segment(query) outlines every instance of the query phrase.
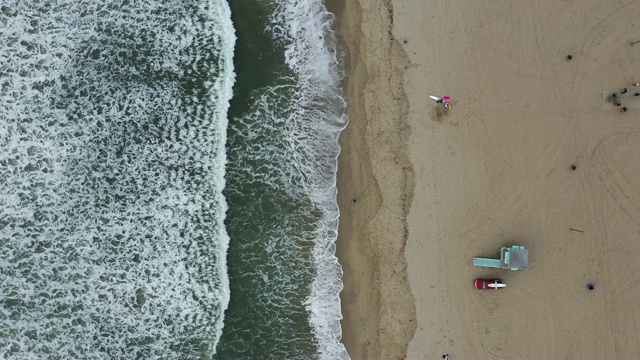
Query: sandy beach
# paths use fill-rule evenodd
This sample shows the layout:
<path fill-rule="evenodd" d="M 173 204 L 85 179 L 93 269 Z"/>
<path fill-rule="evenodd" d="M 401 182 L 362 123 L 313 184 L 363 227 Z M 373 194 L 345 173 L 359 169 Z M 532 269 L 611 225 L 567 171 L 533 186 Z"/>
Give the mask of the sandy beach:
<path fill-rule="evenodd" d="M 348 89 L 350 126 L 343 132 L 338 184 L 341 213 L 337 254 L 344 269 L 343 314 L 343 341 L 352 359 L 441 359 L 444 353 L 454 359 L 640 359 L 640 240 L 640 97 L 631 96 L 640 89 L 631 85 L 640 81 L 640 2 L 592 1 L 473 2 L 463 1 L 375 0 L 334 1 L 327 4 L 339 15 L 341 31 L 351 54 Z M 473 256 L 496 257 L 501 246 L 524 245 L 531 251 L 528 272 L 472 267 Z M 474 278 L 502 277 L 508 286 L 499 292 L 474 290 Z M 623 103 L 618 108 L 604 99 L 628 87 Z M 452 111 L 429 99 L 429 95 L 451 96 Z M 586 290 L 589 283 L 595 284 L 595 291 Z"/>

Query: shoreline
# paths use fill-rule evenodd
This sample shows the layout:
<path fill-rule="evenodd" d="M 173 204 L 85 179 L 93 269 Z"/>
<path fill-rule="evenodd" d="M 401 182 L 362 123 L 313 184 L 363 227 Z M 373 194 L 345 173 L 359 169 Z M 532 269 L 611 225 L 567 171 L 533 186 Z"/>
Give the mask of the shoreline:
<path fill-rule="evenodd" d="M 407 102 L 401 83 L 407 62 L 399 44 L 384 28 L 391 29 L 392 11 L 379 3 L 378 8 L 366 9 L 366 16 L 379 13 L 384 24 L 378 31 L 372 31 L 381 24 L 363 30 L 361 18 L 363 14 L 358 2 L 341 2 L 337 0 L 327 2 L 326 7 L 337 16 L 340 36 L 349 53 L 347 91 L 349 124 L 339 137 L 342 148 L 339 158 L 337 182 L 340 217 L 336 254 L 343 269 L 343 290 L 340 295 L 342 307 L 342 341 L 352 359 L 381 359 L 406 357 L 406 350 L 415 330 L 415 307 L 408 284 L 404 252 L 407 236 L 406 220 L 413 192 L 413 171 L 408 159 L 407 144 L 409 128 L 406 122 Z M 369 72 L 376 74 L 391 69 L 394 74 L 383 81 L 376 75 L 369 77 Z M 365 49 L 382 40 L 386 45 L 372 54 Z M 405 309 L 398 313 L 389 309 Z M 372 36 L 363 37 L 364 31 Z"/>

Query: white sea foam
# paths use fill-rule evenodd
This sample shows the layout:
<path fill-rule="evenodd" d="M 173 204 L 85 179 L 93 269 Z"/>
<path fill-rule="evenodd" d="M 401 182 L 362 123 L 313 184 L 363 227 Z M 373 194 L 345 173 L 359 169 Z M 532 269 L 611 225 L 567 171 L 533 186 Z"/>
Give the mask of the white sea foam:
<path fill-rule="evenodd" d="M 337 157 L 340 151 L 338 137 L 348 122 L 345 113 L 346 106 L 341 87 L 343 75 L 342 53 L 337 49 L 337 42 L 333 32 L 334 16 L 327 11 L 322 0 L 285 0 L 279 2 L 273 14 L 277 26 L 270 30 L 282 41 L 285 48 L 285 62 L 296 76 L 297 85 L 293 92 L 294 108 L 289 117 L 291 131 L 289 135 L 294 155 L 292 165 L 303 180 L 306 194 L 319 212 L 320 220 L 312 231 L 315 242 L 313 249 L 315 272 L 310 294 L 305 303 L 318 346 L 320 359 L 349 359 L 344 346 L 340 343 L 341 335 L 340 319 L 342 318 L 339 294 L 342 289 L 342 270 L 335 255 L 339 212 L 337 205 L 336 174 L 337 170 Z"/>
<path fill-rule="evenodd" d="M 235 38 L 225 0 L 191 1 L 48 1 L 4 1 L 0 6 L 0 209 L 0 271 L 3 277 L 0 293 L 0 358 L 189 358 L 213 355 L 223 324 L 223 313 L 230 299 L 225 255 L 229 241 L 223 224 L 226 206 L 221 192 L 224 186 L 226 117 L 233 81 L 232 57 Z"/>

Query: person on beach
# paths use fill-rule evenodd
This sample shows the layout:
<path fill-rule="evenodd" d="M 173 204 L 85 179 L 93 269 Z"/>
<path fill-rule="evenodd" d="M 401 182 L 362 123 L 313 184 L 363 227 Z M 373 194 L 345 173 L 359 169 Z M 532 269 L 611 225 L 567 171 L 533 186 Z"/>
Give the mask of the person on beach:
<path fill-rule="evenodd" d="M 627 93 L 628 89 L 627 91 L 627 88 L 623 88 L 621 92 L 621 94 L 623 94 Z"/>

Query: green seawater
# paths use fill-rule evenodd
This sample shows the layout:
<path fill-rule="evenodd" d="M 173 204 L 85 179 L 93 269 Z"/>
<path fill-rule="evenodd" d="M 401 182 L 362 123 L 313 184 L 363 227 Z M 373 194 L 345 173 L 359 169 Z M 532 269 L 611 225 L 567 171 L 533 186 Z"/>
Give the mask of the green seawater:
<path fill-rule="evenodd" d="M 334 243 L 337 237 L 338 215 L 335 184 L 336 159 L 339 152 L 338 135 L 346 124 L 345 107 L 341 86 L 342 74 L 341 56 L 332 33 L 333 17 L 325 10 L 322 0 L 254 0 L 230 2 L 237 39 L 233 62 L 237 76 L 229 116 L 225 197 L 229 207 L 225 223 L 230 239 L 227 261 L 231 295 L 216 358 L 223 359 L 347 359 L 346 351 L 339 341 L 340 333 L 339 320 L 341 316 L 338 294 L 342 287 L 340 266 L 336 263 Z"/>
<path fill-rule="evenodd" d="M 294 87 L 293 80 L 284 80 L 290 73 L 282 60 L 284 49 L 265 30 L 269 25 L 273 6 L 260 1 L 232 1 L 230 5 L 237 38 L 234 61 L 237 76 L 229 114 L 227 153 L 228 159 L 225 194 L 229 208 L 226 220 L 227 231 L 231 239 L 227 260 L 232 295 L 225 317 L 225 323 L 216 358 L 222 359 L 313 358 L 317 353 L 308 313 L 302 303 L 308 295 L 314 264 L 309 255 L 313 239 L 305 239 L 305 225 L 318 220 L 307 214 L 314 210 L 298 189 L 292 193 L 284 188 L 300 186 L 288 178 L 287 169 L 280 166 L 287 154 L 286 126 L 268 121 L 261 127 L 261 121 L 271 116 L 285 116 L 286 109 L 276 109 L 272 114 L 256 105 L 258 96 L 269 96 L 267 89 L 276 85 Z M 287 99 L 279 95 L 268 97 L 271 105 L 273 100 L 286 104 Z M 252 116 L 257 111 L 260 115 Z"/>
<path fill-rule="evenodd" d="M 233 81 L 232 54 L 235 40 L 227 4 L 225 0 L 51 1 L 3 1 L 0 9 L 0 173 L 0 359 L 204 359 L 212 357 L 221 332 L 229 294 L 225 259 L 228 239 L 223 223 L 226 206 L 222 195 L 228 106 Z"/>

